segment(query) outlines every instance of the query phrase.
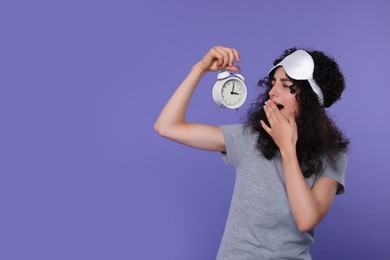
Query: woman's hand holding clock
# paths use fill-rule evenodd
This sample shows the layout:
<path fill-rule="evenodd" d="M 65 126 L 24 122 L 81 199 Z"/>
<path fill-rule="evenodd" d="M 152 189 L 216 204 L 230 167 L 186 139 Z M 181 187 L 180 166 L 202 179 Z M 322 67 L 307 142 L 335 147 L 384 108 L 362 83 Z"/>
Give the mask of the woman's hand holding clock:
<path fill-rule="evenodd" d="M 209 50 L 209 51 L 195 66 L 205 72 L 210 71 L 214 71 L 226 69 L 236 71 L 240 68 L 236 67 L 238 66 L 234 66 L 234 60 L 240 61 L 240 56 L 236 49 L 232 48 L 229 48 L 221 46 L 216 46 Z"/>

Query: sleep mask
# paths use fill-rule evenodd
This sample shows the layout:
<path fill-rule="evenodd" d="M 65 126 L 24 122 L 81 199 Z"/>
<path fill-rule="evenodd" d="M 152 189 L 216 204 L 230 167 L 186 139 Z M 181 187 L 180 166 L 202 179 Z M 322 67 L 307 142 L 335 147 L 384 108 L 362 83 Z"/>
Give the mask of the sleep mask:
<path fill-rule="evenodd" d="M 306 51 L 302 50 L 297 50 L 284 58 L 281 62 L 274 66 L 269 72 L 269 75 L 276 67 L 282 66 L 284 69 L 287 75 L 293 79 L 298 80 L 308 80 L 309 83 L 312 89 L 316 94 L 320 104 L 323 106 L 324 102 L 323 94 L 320 88 L 317 84 L 313 78 L 314 66 L 314 62 L 311 56 Z"/>

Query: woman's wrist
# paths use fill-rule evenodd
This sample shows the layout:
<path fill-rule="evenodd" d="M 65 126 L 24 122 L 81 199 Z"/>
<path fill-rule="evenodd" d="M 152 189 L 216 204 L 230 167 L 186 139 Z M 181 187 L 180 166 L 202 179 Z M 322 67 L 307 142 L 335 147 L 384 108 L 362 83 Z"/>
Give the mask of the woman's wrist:
<path fill-rule="evenodd" d="M 208 71 L 207 69 L 203 68 L 201 64 L 200 63 L 200 62 L 196 63 L 192 68 L 193 71 L 200 73 L 203 75 L 207 73 Z"/>
<path fill-rule="evenodd" d="M 282 149 L 280 149 L 280 151 L 282 158 L 286 159 L 297 158 L 296 149 L 296 147 L 294 146 L 288 146 L 290 147 L 285 147 Z"/>

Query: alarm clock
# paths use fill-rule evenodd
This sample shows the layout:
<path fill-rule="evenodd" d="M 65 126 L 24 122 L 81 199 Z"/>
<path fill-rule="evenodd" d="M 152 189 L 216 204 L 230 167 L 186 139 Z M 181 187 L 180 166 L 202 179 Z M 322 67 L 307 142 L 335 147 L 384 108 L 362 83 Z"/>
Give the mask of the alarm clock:
<path fill-rule="evenodd" d="M 245 84 L 245 80 L 241 72 L 240 67 L 238 73 L 232 73 L 226 70 L 226 68 L 220 72 L 217 76 L 217 80 L 214 85 L 212 91 L 212 95 L 213 99 L 217 106 L 222 108 L 237 109 L 243 105 L 246 99 L 247 95 L 247 89 Z"/>

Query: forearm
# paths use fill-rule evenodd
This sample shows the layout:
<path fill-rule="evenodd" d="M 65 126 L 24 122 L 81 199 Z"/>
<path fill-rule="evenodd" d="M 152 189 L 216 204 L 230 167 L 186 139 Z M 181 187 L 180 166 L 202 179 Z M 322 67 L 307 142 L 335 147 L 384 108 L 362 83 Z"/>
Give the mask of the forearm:
<path fill-rule="evenodd" d="M 168 128 L 185 122 L 185 117 L 187 108 L 193 93 L 200 80 L 206 71 L 202 69 L 196 64 L 191 70 L 190 72 L 171 97 L 160 114 L 155 124 L 155 129 L 159 132 L 163 132 Z"/>
<path fill-rule="evenodd" d="M 286 183 L 286 187 L 289 201 L 291 207 L 292 213 L 298 227 L 302 231 L 307 231 L 313 228 L 318 224 L 322 217 L 320 206 L 317 201 L 315 196 L 308 186 L 302 173 L 296 154 L 295 149 L 291 149 L 287 152 L 282 152 L 282 161 Z"/>

